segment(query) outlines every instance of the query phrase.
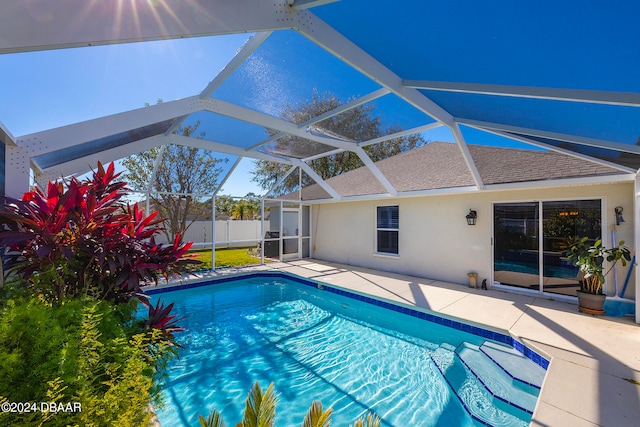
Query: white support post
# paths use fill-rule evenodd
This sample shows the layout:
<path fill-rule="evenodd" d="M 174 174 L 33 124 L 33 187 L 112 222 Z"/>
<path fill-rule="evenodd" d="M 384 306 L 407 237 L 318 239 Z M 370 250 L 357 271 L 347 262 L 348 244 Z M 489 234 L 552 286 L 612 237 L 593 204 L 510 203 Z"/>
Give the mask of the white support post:
<path fill-rule="evenodd" d="M 216 213 L 215 202 L 216 197 L 214 194 L 212 197 L 212 238 L 212 247 L 211 264 L 212 262 L 211 268 L 211 272 L 215 271 L 215 217 Z"/>
<path fill-rule="evenodd" d="M 634 232 L 634 256 L 640 255 L 640 217 L 639 213 L 640 203 L 640 169 L 636 174 L 636 178 L 634 184 L 633 216 Z M 635 268 L 635 272 L 634 276 L 635 282 L 635 322 L 640 325 L 640 270 L 638 266 L 633 264 L 628 268 Z M 637 257 L 636 259 L 636 264 L 637 264 Z"/>
<path fill-rule="evenodd" d="M 160 148 L 158 155 L 154 164 L 154 168 L 148 182 L 146 194 L 146 214 L 148 215 L 150 211 L 150 196 L 158 169 L 164 155 L 164 152 L 166 148 L 166 144 Z"/>
<path fill-rule="evenodd" d="M 265 241 L 265 237 L 264 216 L 264 198 L 265 197 L 261 198 L 261 249 L 260 253 L 261 255 L 261 264 L 264 264 Z"/>
<path fill-rule="evenodd" d="M 299 167 L 299 171 L 298 194 L 298 201 L 301 201 L 302 199 L 302 169 L 303 168 Z"/>
<path fill-rule="evenodd" d="M 283 238 L 284 234 L 283 231 L 283 224 L 284 210 L 283 212 L 284 206 L 283 201 L 280 201 L 279 204 L 279 261 L 282 262 L 283 260 L 284 241 Z"/>

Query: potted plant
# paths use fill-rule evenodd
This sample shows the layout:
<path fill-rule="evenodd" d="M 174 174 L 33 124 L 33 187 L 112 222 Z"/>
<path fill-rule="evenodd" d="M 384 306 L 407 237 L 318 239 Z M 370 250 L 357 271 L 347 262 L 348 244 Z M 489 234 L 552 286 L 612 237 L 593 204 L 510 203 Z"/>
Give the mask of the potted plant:
<path fill-rule="evenodd" d="M 579 267 L 578 277 L 580 281 L 581 289 L 577 292 L 580 310 L 595 314 L 605 314 L 602 309 L 606 295 L 603 294 L 603 285 L 606 277 L 619 260 L 624 267 L 631 258 L 630 250 L 624 246 L 625 241 L 620 241 L 618 245 L 611 248 L 605 248 L 602 244 L 602 240 L 600 239 L 591 244 L 586 236 L 578 239 L 569 246 L 565 253 L 571 263 Z M 605 261 L 609 263 L 608 270 Z"/>

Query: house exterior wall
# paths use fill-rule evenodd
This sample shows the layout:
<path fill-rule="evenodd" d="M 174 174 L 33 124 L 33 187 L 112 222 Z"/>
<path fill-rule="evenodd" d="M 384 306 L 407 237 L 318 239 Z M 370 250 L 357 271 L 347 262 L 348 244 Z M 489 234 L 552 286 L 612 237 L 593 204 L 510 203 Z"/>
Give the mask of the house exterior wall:
<path fill-rule="evenodd" d="M 478 273 L 478 285 L 485 279 L 490 279 L 492 270 L 493 203 L 582 199 L 603 199 L 603 238 L 606 246 L 610 246 L 609 225 L 615 223 L 614 207 L 623 206 L 628 215 L 623 215 L 626 221 L 616 228 L 616 240 L 623 240 L 631 250 L 634 244 L 633 204 L 633 183 L 608 184 L 540 189 L 520 189 L 513 191 L 484 191 L 470 194 L 395 198 L 347 202 L 327 203 L 313 206 L 313 256 L 319 259 L 463 284 L 468 284 L 467 272 Z M 398 205 L 400 222 L 399 241 L 399 253 L 398 257 L 375 254 L 376 216 L 376 206 Z M 477 226 L 468 226 L 465 217 L 471 209 L 478 211 Z M 617 274 L 620 290 L 627 274 L 628 267 L 619 266 Z M 624 297 L 634 298 L 635 290 L 633 274 Z M 607 277 L 607 286 L 613 287 L 611 275 Z"/>

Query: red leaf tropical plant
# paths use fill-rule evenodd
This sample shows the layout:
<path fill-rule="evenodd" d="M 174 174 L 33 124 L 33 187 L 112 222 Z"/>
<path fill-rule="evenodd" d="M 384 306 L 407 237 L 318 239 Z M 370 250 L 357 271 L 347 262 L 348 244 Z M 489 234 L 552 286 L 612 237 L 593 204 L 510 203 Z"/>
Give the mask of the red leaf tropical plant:
<path fill-rule="evenodd" d="M 174 337 L 173 333 L 177 332 L 184 331 L 184 328 L 178 326 L 177 323 L 176 315 L 170 315 L 171 310 L 173 309 L 174 303 L 172 303 L 165 307 L 163 302 L 158 301 L 155 306 L 149 304 L 148 311 L 148 317 L 144 323 L 144 327 L 146 330 L 157 329 L 166 337 L 168 342 L 173 343 L 174 341 Z"/>
<path fill-rule="evenodd" d="M 49 183 L 46 194 L 37 188 L 24 194 L 21 200 L 5 198 L 0 208 L 0 247 L 5 248 L 4 263 L 6 275 L 17 275 L 32 293 L 52 303 L 67 298 L 86 296 L 99 300 L 109 300 L 117 304 L 137 298 L 148 306 L 147 300 L 142 295 L 141 285 L 146 282 L 157 283 L 158 278 L 187 272 L 190 265 L 200 263 L 185 256 L 192 243 L 182 244 L 179 234 L 171 245 L 156 244 L 153 237 L 163 229 L 156 212 L 148 215 L 136 206 L 125 203 L 122 198 L 129 193 L 125 182 L 119 181 L 112 162 L 106 169 L 99 163 L 91 178 L 80 180 L 74 177 L 64 182 Z"/>

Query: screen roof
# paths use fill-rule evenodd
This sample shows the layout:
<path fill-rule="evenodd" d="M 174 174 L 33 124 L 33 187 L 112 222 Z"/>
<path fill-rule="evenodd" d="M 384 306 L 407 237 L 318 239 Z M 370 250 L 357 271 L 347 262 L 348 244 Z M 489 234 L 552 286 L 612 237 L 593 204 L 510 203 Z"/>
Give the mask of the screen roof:
<path fill-rule="evenodd" d="M 75 48 L 77 65 L 98 46 L 173 40 L 175 48 L 196 49 L 190 40 L 246 36 L 246 40 L 220 70 L 212 70 L 193 96 L 142 108 L 24 135 L 4 133 L 9 152 L 26 151 L 37 176 L 69 175 L 89 166 L 82 158 L 114 160 L 142 149 L 168 144 L 185 144 L 239 158 L 247 157 L 304 166 L 317 157 L 345 150 L 355 152 L 390 195 L 398 194 L 361 148 L 401 135 L 423 134 L 440 127 L 447 130 L 460 148 L 479 190 L 485 188 L 468 152 L 467 144 L 487 145 L 499 138 L 500 146 L 529 144 L 532 148 L 590 157 L 618 166 L 621 172 L 634 173 L 640 166 L 640 27 L 636 24 L 640 3 L 616 0 L 578 7 L 549 0 L 530 2 L 497 1 L 480 3 L 473 1 L 400 3 L 377 0 L 298 0 L 252 1 L 192 0 L 189 7 L 170 1 L 87 5 L 81 0 L 72 0 L 53 6 L 45 0 L 33 2 L 9 0 L 0 7 L 0 61 L 9 57 L 19 65 L 22 53 Z M 370 106 L 388 131 L 360 142 L 328 128 L 327 124 L 362 106 Z M 336 104 L 312 117 L 299 118 L 288 113 L 315 98 L 335 98 Z M 187 57 L 178 64 L 174 57 L 165 54 L 162 72 L 177 74 L 171 85 L 186 84 L 178 68 L 198 67 L 199 62 Z M 196 141 L 178 134 L 181 125 L 199 122 L 204 135 Z M 28 98 L 4 99 L 2 103 L 23 108 Z M 211 60 L 218 52 L 204 48 L 197 54 Z M 109 76 L 90 75 L 100 88 Z M 32 147 L 36 139 L 40 145 L 35 152 Z M 51 84 L 39 90 L 55 90 Z M 201 74 L 191 72 L 189 80 Z"/>

